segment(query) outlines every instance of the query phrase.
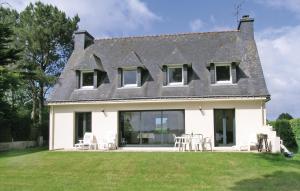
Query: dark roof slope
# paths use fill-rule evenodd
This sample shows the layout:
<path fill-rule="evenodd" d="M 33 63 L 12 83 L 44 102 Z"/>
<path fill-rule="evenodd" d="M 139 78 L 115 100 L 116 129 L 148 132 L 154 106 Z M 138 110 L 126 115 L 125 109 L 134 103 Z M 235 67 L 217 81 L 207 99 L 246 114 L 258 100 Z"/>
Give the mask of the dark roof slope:
<path fill-rule="evenodd" d="M 49 102 L 68 101 L 103 100 L 124 99 L 160 98 L 179 97 L 198 97 L 243 96 L 269 96 L 264 77 L 254 38 L 245 37 L 246 34 L 239 30 L 234 31 L 197 33 L 151 36 L 119 38 L 103 39 L 95 40 L 93 44 L 81 51 L 74 51 L 52 92 Z M 74 66 L 77 66 L 84 62 L 89 63 L 90 59 L 94 55 L 101 60 L 101 69 L 107 72 L 108 79 L 95 90 L 86 90 L 76 89 L 76 78 Z M 117 88 L 117 67 L 129 66 L 131 61 L 135 65 L 143 65 L 149 72 L 148 80 L 143 84 L 141 88 Z M 161 68 L 162 64 L 185 64 L 181 62 L 191 63 L 193 74 L 187 86 L 177 87 L 169 87 L 163 86 L 163 74 Z M 216 85 L 210 83 L 210 72 L 206 65 L 211 62 L 234 62 L 239 61 L 238 72 L 238 80 L 236 84 L 228 85 Z"/>

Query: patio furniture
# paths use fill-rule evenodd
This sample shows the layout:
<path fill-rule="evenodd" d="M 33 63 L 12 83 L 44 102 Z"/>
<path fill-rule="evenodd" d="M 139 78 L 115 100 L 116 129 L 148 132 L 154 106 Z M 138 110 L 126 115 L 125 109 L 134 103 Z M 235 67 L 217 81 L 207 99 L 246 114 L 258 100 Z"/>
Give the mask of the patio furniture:
<path fill-rule="evenodd" d="M 86 148 L 91 149 L 95 149 L 96 145 L 94 142 L 94 137 L 92 133 L 88 132 L 87 131 L 84 135 L 84 136 L 83 140 L 79 140 L 79 143 L 75 144 L 75 149 L 84 149 Z"/>
<path fill-rule="evenodd" d="M 266 134 L 257 134 L 257 138 L 258 146 L 257 145 L 258 152 L 262 152 L 264 147 L 265 147 L 265 150 L 266 152 L 270 152 L 271 150 L 269 146 L 268 139 L 268 135 Z"/>
<path fill-rule="evenodd" d="M 200 146 L 201 148 L 201 152 L 203 149 L 202 145 L 203 139 L 203 135 L 201 134 L 193 134 L 191 137 L 191 145 L 192 149 L 194 146 L 194 151 L 197 152 L 195 151 L 200 151 Z"/>
<path fill-rule="evenodd" d="M 191 150 L 191 135 L 189 134 L 183 134 L 182 137 L 184 137 L 182 139 L 181 146 L 182 144 L 182 148 L 185 152 L 187 150 L 187 146 L 189 151 Z"/>
<path fill-rule="evenodd" d="M 178 148 L 179 152 L 180 151 L 182 147 L 182 143 L 181 145 L 182 142 L 182 139 L 184 139 L 184 137 L 179 137 L 174 134 L 173 133 L 174 141 L 174 148 Z"/>
<path fill-rule="evenodd" d="M 106 150 L 117 149 L 116 138 L 117 137 L 113 134 L 108 134 L 108 135 L 104 137 L 106 138 L 97 138 L 97 141 L 98 149 L 102 149 Z"/>
<path fill-rule="evenodd" d="M 212 152 L 212 141 L 211 137 L 205 137 L 203 140 L 203 146 L 202 144 L 203 150 L 208 150 L 207 146 L 209 146 L 209 147 Z"/>

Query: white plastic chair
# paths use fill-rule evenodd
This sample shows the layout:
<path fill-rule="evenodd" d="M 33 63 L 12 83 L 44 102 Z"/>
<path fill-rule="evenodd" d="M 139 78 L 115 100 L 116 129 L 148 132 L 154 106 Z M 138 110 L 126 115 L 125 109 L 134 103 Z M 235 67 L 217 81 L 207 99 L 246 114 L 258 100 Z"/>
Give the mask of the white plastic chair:
<path fill-rule="evenodd" d="M 101 139 L 102 138 L 97 138 L 97 141 L 98 149 L 106 149 L 108 150 L 113 149 L 117 149 L 116 136 L 115 134 L 108 134 L 108 135 Z"/>
<path fill-rule="evenodd" d="M 194 134 L 191 138 L 191 143 L 192 147 L 194 147 L 195 152 L 198 151 L 202 151 L 203 149 L 202 143 L 203 141 L 203 135 L 201 134 Z"/>
<path fill-rule="evenodd" d="M 79 143 L 75 144 L 75 149 L 84 149 L 86 148 L 90 149 L 94 149 L 96 145 L 94 142 L 94 137 L 92 133 L 88 132 L 87 131 L 84 135 L 84 136 L 83 140 L 79 140 Z"/>
<path fill-rule="evenodd" d="M 211 152 L 212 150 L 212 141 L 211 137 L 205 137 L 203 140 L 203 147 L 202 145 L 203 149 L 208 150 L 207 147 L 209 145 Z"/>
<path fill-rule="evenodd" d="M 181 144 L 184 151 L 188 150 L 187 149 L 187 146 L 189 151 L 191 150 L 191 135 L 187 134 L 183 134 L 182 136 L 183 138 Z"/>
<path fill-rule="evenodd" d="M 181 145 L 182 147 L 181 143 L 183 138 L 182 137 L 178 137 L 174 134 L 173 133 L 174 142 L 174 146 L 175 150 L 177 147 L 180 152 L 181 149 Z"/>

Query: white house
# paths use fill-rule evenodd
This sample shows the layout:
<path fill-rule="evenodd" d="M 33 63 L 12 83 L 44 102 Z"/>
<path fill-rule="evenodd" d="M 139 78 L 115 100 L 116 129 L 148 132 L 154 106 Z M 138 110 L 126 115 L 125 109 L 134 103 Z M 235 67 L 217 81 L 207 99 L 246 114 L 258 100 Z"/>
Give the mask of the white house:
<path fill-rule="evenodd" d="M 237 30 L 214 32 L 176 34 L 164 35 L 102 39 L 94 39 L 87 31 L 79 31 L 75 33 L 75 48 L 48 101 L 50 108 L 50 150 L 57 149 L 70 149 L 82 138 L 85 132 L 92 132 L 98 141 L 109 134 L 114 134 L 117 138 L 116 143 L 119 147 L 144 146 L 173 146 L 174 142 L 173 135 L 178 136 L 185 133 L 202 134 L 206 137 L 212 137 L 214 150 L 234 149 L 256 141 L 256 134 L 263 132 L 276 136 L 266 124 L 266 113 L 265 104 L 270 98 L 266 85 L 254 37 L 253 28 L 254 19 L 244 16 L 240 21 Z"/>

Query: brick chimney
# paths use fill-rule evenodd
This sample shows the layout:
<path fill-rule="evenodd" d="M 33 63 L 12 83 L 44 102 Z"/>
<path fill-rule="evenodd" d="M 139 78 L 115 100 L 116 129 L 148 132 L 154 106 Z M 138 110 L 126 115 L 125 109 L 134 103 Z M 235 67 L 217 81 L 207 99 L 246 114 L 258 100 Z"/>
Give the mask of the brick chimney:
<path fill-rule="evenodd" d="M 86 48 L 90 45 L 94 43 L 94 37 L 91 35 L 85 30 L 79 30 L 74 33 L 75 37 L 74 38 L 74 50 L 80 50 L 78 51 L 83 50 Z"/>
<path fill-rule="evenodd" d="M 254 19 L 249 17 L 249 15 L 246 15 L 242 16 L 242 17 L 239 22 L 238 29 L 241 33 L 243 38 L 254 38 L 254 29 L 253 27 Z"/>

